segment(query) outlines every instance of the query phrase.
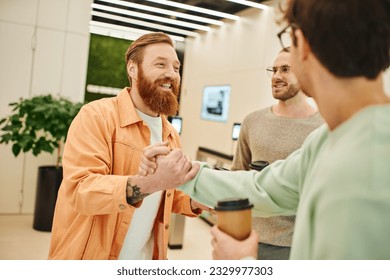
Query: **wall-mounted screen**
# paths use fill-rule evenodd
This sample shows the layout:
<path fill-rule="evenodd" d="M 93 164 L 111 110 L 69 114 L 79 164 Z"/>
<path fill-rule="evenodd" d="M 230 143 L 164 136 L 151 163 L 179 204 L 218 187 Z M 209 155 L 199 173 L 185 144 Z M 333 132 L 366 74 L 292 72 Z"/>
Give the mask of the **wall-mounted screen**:
<path fill-rule="evenodd" d="M 239 135 L 241 126 L 241 123 L 235 123 L 233 124 L 232 135 L 232 140 L 238 140 Z"/>
<path fill-rule="evenodd" d="M 171 122 L 171 123 L 174 128 L 176 129 L 179 134 L 180 135 L 182 131 L 182 121 L 183 123 L 182 117 L 176 116 L 172 116 L 167 119 Z"/>
<path fill-rule="evenodd" d="M 201 113 L 201 118 L 206 120 L 226 122 L 228 117 L 229 101 L 231 89 L 230 85 L 221 85 L 219 86 L 208 86 L 204 87 L 203 91 L 203 95 Z"/>

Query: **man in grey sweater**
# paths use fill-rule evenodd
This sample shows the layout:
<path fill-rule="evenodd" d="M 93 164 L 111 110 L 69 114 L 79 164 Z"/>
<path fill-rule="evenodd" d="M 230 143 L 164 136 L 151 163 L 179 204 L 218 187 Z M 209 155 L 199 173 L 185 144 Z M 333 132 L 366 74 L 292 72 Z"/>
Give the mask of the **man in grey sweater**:
<path fill-rule="evenodd" d="M 308 102 L 308 98 L 301 90 L 296 77 L 290 66 L 290 53 L 282 50 L 278 55 L 272 67 L 266 69 L 272 80 L 272 95 L 278 102 L 270 107 L 253 112 L 246 116 L 242 123 L 237 147 L 231 169 L 236 170 L 249 170 L 249 163 L 256 161 L 263 160 L 271 163 L 277 160 L 285 158 L 300 147 L 309 133 L 324 123 L 317 109 Z M 267 218 L 253 217 L 252 224 L 253 228 L 259 235 L 259 242 L 258 259 L 277 260 L 288 259 L 291 247 L 295 216 L 278 216 Z"/>

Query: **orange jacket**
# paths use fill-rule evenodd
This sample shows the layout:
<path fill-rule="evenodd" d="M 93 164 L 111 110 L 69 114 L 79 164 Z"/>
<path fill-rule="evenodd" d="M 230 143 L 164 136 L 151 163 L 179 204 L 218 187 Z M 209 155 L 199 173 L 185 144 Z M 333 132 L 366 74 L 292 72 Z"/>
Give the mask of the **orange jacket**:
<path fill-rule="evenodd" d="M 150 144 L 150 131 L 136 112 L 130 94 L 130 88 L 125 88 L 115 97 L 92 102 L 84 106 L 71 124 L 65 146 L 63 160 L 63 180 L 58 195 L 52 230 L 49 259 L 117 259 L 129 227 L 135 208 L 126 203 L 126 194 L 125 190 L 128 176 L 137 173 L 143 152 L 143 148 Z M 153 259 L 166 259 L 168 240 L 170 216 L 171 212 L 195 216 L 200 213 L 194 213 L 191 209 L 189 197 L 180 191 L 173 189 L 165 191 L 154 224 L 154 245 Z M 171 148 L 180 147 L 180 140 L 177 132 L 163 116 L 163 141 L 168 140 Z"/>

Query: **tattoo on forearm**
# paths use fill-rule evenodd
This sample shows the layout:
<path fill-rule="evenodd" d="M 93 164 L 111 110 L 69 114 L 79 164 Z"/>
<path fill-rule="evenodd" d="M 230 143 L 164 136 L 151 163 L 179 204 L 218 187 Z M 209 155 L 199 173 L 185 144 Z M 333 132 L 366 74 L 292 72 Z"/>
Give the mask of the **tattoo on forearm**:
<path fill-rule="evenodd" d="M 135 204 L 140 201 L 144 198 L 150 194 L 148 193 L 142 193 L 137 185 L 131 185 L 128 181 L 126 189 L 126 193 L 127 203 L 132 205 Z"/>

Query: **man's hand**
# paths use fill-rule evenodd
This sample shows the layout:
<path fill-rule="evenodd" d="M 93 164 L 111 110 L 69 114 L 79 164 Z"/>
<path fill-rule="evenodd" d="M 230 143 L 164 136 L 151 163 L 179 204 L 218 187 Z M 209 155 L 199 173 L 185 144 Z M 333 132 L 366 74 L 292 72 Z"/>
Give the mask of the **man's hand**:
<path fill-rule="evenodd" d="M 215 213 L 214 209 L 207 206 L 192 199 L 191 200 L 191 208 L 194 210 L 199 209 L 210 212 L 210 213 L 215 214 Z"/>
<path fill-rule="evenodd" d="M 140 166 L 138 174 L 145 176 L 148 174 L 153 174 L 157 168 L 156 157 L 162 155 L 166 155 L 171 151 L 168 147 L 169 142 L 165 140 L 165 142 L 154 144 L 144 148 L 142 161 Z"/>
<path fill-rule="evenodd" d="M 144 150 L 144 155 L 140 169 L 144 170 L 144 172 L 139 171 L 139 175 L 134 176 L 132 183 L 137 185 L 142 193 L 152 193 L 157 191 L 175 188 L 182 185 L 195 177 L 198 172 L 200 167 L 198 163 L 192 163 L 190 159 L 183 154 L 181 150 L 177 148 L 172 150 L 168 155 L 167 152 L 167 147 L 162 144 L 157 146 L 150 146 Z M 165 154 L 166 155 L 155 156 L 158 154 Z"/>
<path fill-rule="evenodd" d="M 221 231 L 217 226 L 213 226 L 211 230 L 213 251 L 212 254 L 213 259 L 220 260 L 237 260 L 249 257 L 257 260 L 258 242 L 258 236 L 252 229 L 251 235 L 246 239 L 242 241 L 237 240 L 229 235 Z"/>

